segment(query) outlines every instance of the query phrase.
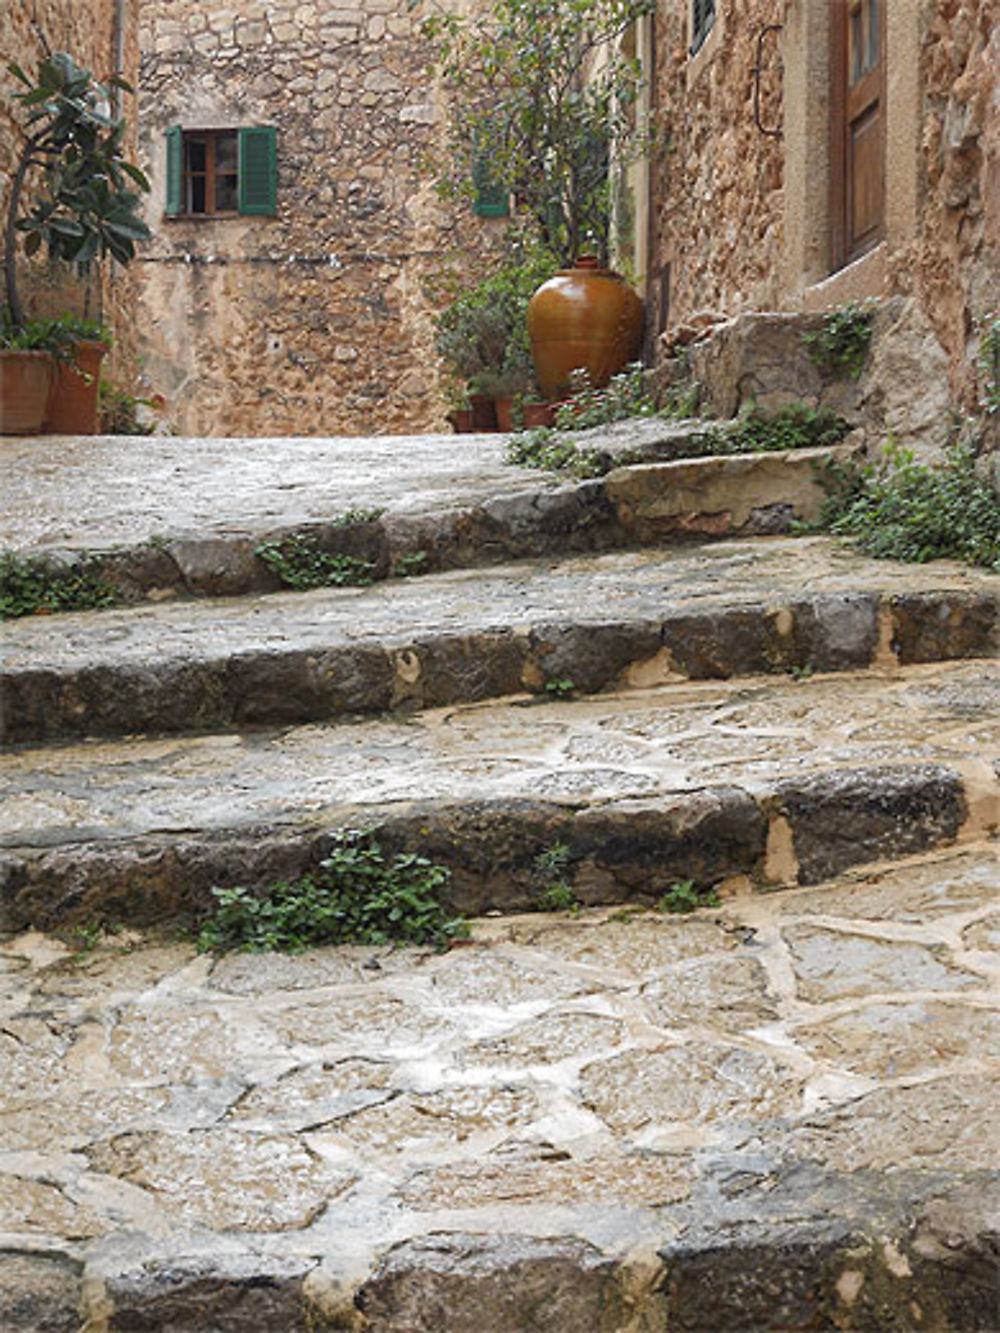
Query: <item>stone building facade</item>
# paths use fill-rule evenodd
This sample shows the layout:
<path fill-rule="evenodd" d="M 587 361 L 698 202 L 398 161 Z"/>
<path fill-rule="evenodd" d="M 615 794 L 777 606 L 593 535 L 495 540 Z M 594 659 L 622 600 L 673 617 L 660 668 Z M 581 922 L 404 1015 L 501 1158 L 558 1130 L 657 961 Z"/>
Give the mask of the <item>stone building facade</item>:
<path fill-rule="evenodd" d="M 4 96 L 0 98 L 0 218 L 6 219 L 10 179 L 24 142 L 24 125 L 17 106 L 6 94 L 21 86 L 5 71 L 8 62 L 17 62 L 32 76 L 46 49 L 67 51 L 99 78 L 121 71 L 134 88 L 138 71 L 138 0 L 90 0 L 85 6 L 74 0 L 35 0 L 31 3 L 4 4 L 0 12 L 0 51 Z M 128 382 L 134 369 L 136 318 L 134 268 L 123 268 L 109 261 L 93 268 L 88 278 L 82 280 L 68 264 L 50 264 L 41 256 L 29 262 L 21 253 L 18 260 L 19 286 L 28 317 L 45 317 L 67 312 L 105 322 L 115 333 L 115 347 L 107 366 L 112 377 Z M 122 109 L 129 123 L 130 145 L 134 151 L 136 139 L 136 108 L 134 98 L 125 95 Z M 25 191 L 30 192 L 30 176 Z"/>
<path fill-rule="evenodd" d="M 898 330 L 927 381 L 938 379 L 953 402 L 968 407 L 974 402 L 977 327 L 1000 306 L 1000 0 L 718 0 L 713 6 L 686 0 L 661 0 L 656 21 L 654 104 L 669 146 L 650 172 L 649 301 L 653 332 L 670 331 L 704 310 L 729 316 L 747 310 L 815 310 L 870 296 L 899 296 Z M 871 103 L 852 125 L 849 101 L 863 77 L 877 82 Z M 853 251 L 844 244 L 844 200 L 866 231 Z M 695 54 L 691 23 L 712 9 L 715 17 Z"/>
<path fill-rule="evenodd" d="M 406 0 L 254 0 L 236 5 L 188 0 L 141 0 L 141 159 L 155 185 L 148 216 L 155 236 L 141 258 L 144 378 L 170 402 L 172 425 L 182 433 L 227 435 L 396 433 L 442 427 L 444 404 L 433 343 L 433 315 L 452 285 L 469 276 L 467 259 L 491 245 L 491 224 L 476 219 L 467 204 L 440 202 L 425 169 L 440 120 L 431 58 Z M 180 133 L 181 190 L 190 191 L 208 133 L 257 127 L 273 128 L 277 172 L 273 210 L 241 215 L 227 196 L 218 214 L 202 212 L 203 198 L 168 199 L 168 140 Z M 219 155 L 236 151 L 215 140 Z"/>

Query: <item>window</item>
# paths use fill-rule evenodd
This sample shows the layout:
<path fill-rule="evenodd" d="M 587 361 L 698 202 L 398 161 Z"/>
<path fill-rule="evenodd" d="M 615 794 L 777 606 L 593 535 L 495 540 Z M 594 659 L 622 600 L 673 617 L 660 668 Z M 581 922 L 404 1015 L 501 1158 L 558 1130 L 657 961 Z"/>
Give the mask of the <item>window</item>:
<path fill-rule="evenodd" d="M 187 130 L 172 126 L 166 133 L 166 212 L 168 216 L 273 215 L 276 211 L 276 131 L 274 127 L 207 130 Z"/>
<path fill-rule="evenodd" d="M 695 55 L 704 43 L 715 21 L 716 9 L 715 0 L 691 0 L 691 35 L 690 54 Z"/>

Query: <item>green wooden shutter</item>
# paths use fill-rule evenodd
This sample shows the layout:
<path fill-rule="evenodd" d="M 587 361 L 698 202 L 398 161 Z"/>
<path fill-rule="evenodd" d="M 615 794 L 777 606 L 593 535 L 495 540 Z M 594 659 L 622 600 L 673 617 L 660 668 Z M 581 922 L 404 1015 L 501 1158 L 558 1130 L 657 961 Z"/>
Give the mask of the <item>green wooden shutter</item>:
<path fill-rule="evenodd" d="M 692 0 L 692 33 L 690 51 L 692 55 L 700 49 L 713 25 L 715 17 L 715 0 Z"/>
<path fill-rule="evenodd" d="M 276 211 L 277 176 L 276 131 L 275 127 L 242 128 L 239 132 L 239 213 L 251 215 L 274 215 Z"/>
<path fill-rule="evenodd" d="M 165 133 L 166 145 L 166 174 L 165 213 L 170 216 L 175 216 L 183 212 L 182 187 L 182 158 L 183 148 L 181 127 L 175 126 L 167 129 Z"/>
<path fill-rule="evenodd" d="M 473 180 L 475 191 L 473 207 L 476 214 L 483 217 L 508 217 L 510 209 L 509 192 L 493 175 L 485 155 L 476 159 L 473 169 Z"/>

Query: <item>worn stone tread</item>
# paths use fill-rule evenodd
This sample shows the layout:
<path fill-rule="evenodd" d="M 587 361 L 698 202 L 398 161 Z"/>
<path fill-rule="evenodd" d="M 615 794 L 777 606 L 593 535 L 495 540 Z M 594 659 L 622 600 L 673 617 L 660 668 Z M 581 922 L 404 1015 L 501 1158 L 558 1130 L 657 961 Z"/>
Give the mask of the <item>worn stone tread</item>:
<path fill-rule="evenodd" d="M 569 679 L 581 693 L 680 678 L 722 678 L 768 671 L 852 669 L 885 659 L 908 663 L 964 657 L 996 657 L 1000 648 L 1000 586 L 995 576 L 947 562 L 911 567 L 865 559 L 823 538 L 777 538 L 715 544 L 687 552 L 632 552 L 502 566 L 488 571 L 459 571 L 370 587 L 129 608 L 9 622 L 0 630 L 0 725 L 7 744 L 74 736 L 226 729 L 248 724 L 291 723 L 400 706 L 423 707 L 488 699 Z"/>
<path fill-rule="evenodd" d="M 812 888 L 726 899 L 722 906 L 684 918 L 606 910 L 477 921 L 470 944 L 447 953 L 355 947 L 316 949 L 301 955 L 197 956 L 190 945 L 110 933 L 81 949 L 37 933 L 0 938 L 0 1323 L 5 1330 L 247 1329 L 291 1333 L 327 1328 L 366 1333 L 642 1333 L 657 1329 L 778 1333 L 791 1327 L 867 1333 L 993 1333 L 1000 1196 L 994 1128 L 1000 1084 L 1000 859 L 988 840 L 855 871 Z"/>
<path fill-rule="evenodd" d="M 681 878 L 707 886 L 737 875 L 782 882 L 814 882 L 860 862 L 903 855 L 1000 826 L 1000 675 L 994 662 L 972 661 L 839 675 L 692 683 L 570 701 L 516 700 L 391 717 L 239 733 L 22 749 L 0 757 L 0 819 L 5 911 L 18 925 L 56 925 L 92 917 L 147 922 L 198 909 L 214 883 L 256 883 L 303 871 L 324 850 L 331 828 L 376 825 L 394 842 L 434 854 L 452 868 L 454 905 L 465 912 L 524 906 L 536 890 L 532 861 L 547 846 L 562 841 L 570 848 L 578 893 L 588 903 L 656 895 Z"/>

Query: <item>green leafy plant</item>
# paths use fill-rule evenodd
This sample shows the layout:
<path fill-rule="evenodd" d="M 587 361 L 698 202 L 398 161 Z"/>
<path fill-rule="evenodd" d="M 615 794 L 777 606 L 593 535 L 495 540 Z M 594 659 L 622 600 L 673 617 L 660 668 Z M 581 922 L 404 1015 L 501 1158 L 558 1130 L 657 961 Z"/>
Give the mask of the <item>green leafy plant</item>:
<path fill-rule="evenodd" d="M 968 450 L 955 446 L 939 461 L 928 465 L 916 461 L 912 452 L 890 447 L 880 465 L 857 469 L 844 469 L 822 478 L 829 494 L 820 522 L 831 531 L 850 538 L 861 551 L 878 558 L 892 558 L 909 562 L 923 562 L 937 558 L 953 558 L 1000 572 L 1000 496 L 976 473 L 974 459 Z"/>
<path fill-rule="evenodd" d="M 428 552 L 424 550 L 419 550 L 401 554 L 393 562 L 392 571 L 395 576 L 404 578 L 418 576 L 427 572 L 430 557 Z"/>
<path fill-rule="evenodd" d="M 692 880 L 674 882 L 656 902 L 656 911 L 669 914 L 687 914 L 703 907 L 719 905 L 718 893 L 711 889 L 698 889 Z"/>
<path fill-rule="evenodd" d="M 132 261 L 137 243 L 149 238 L 149 230 L 140 215 L 141 197 L 150 185 L 141 171 L 126 160 L 124 153 L 125 120 L 112 112 L 119 91 L 133 91 L 118 75 L 100 82 L 65 52 L 49 53 L 39 62 L 34 80 L 15 62 L 6 67 L 22 88 L 10 95 L 24 113 L 24 139 L 11 178 L 4 234 L 4 259 L 6 302 L 9 321 L 14 328 L 24 327 L 25 319 L 17 282 L 17 238 L 22 236 L 28 257 L 45 248 L 50 259 L 85 265 L 109 255 L 122 264 Z M 23 208 L 26 185 L 33 170 L 41 181 L 29 208 Z"/>
<path fill-rule="evenodd" d="M 691 440 L 689 456 L 724 455 L 788 450 L 834 445 L 844 438 L 851 427 L 828 407 L 812 408 L 803 403 L 790 403 L 769 414 L 752 404 L 732 421 L 711 427 Z"/>
<path fill-rule="evenodd" d="M 0 553 L 0 619 L 11 619 L 29 615 L 104 608 L 117 602 L 117 591 L 99 575 L 97 558 L 84 558 L 64 567 L 54 566 L 39 558 L 22 556 L 12 552 Z"/>
<path fill-rule="evenodd" d="M 216 909 L 198 933 L 200 951 L 298 951 L 314 945 L 352 943 L 371 944 L 404 943 L 446 949 L 452 941 L 469 933 L 462 919 L 449 917 L 441 901 L 450 879 L 448 869 L 410 852 L 386 856 L 372 831 L 346 830 L 335 835 L 331 851 L 312 872 L 290 882 L 280 881 L 258 891 L 243 887 L 212 889 Z"/>
<path fill-rule="evenodd" d="M 544 688 L 546 693 L 551 697 L 558 699 L 565 699 L 570 697 L 576 688 L 573 680 L 568 678 L 557 678 L 548 680 L 545 684 Z"/>
<path fill-rule="evenodd" d="M 853 302 L 827 312 L 819 331 L 802 334 L 803 341 L 809 349 L 812 359 L 822 368 L 833 373 L 847 373 L 856 380 L 860 377 L 868 353 L 874 326 L 874 306 L 871 301 Z"/>
<path fill-rule="evenodd" d="M 1000 316 L 992 315 L 984 322 L 979 343 L 978 363 L 983 387 L 981 403 L 984 412 L 988 415 L 1000 414 Z"/>
<path fill-rule="evenodd" d="M 423 34 L 435 44 L 448 89 L 449 135 L 444 160 L 438 163 L 439 188 L 448 196 L 472 195 L 487 163 L 490 182 L 513 195 L 523 211 L 530 215 L 544 244 L 567 265 L 586 247 L 607 258 L 613 209 L 608 165 L 612 160 L 622 168 L 642 146 L 643 130 L 634 112 L 642 71 L 621 40 L 638 18 L 653 12 L 656 0 L 499 0 L 462 18 L 438 5 L 423 24 Z"/>
<path fill-rule="evenodd" d="M 349 510 L 333 518 L 330 522 L 330 526 L 337 528 L 346 528 L 368 524 L 377 521 L 385 511 L 384 507 L 374 507 L 366 509 L 355 509 Z"/>
<path fill-rule="evenodd" d="M 99 383 L 99 411 L 102 433 L 111 435 L 144 436 L 152 434 L 155 428 L 155 423 L 141 418 L 140 408 L 146 407 L 152 413 L 161 413 L 166 406 L 164 398 L 157 394 L 147 397 L 136 395 L 103 379 Z"/>
<path fill-rule="evenodd" d="M 570 393 L 568 399 L 557 408 L 555 420 L 556 427 L 561 430 L 584 429 L 636 417 L 648 417 L 656 414 L 655 402 L 644 392 L 642 363 L 633 363 L 611 378 L 607 386 L 599 389 L 591 386 L 586 370 L 577 370 L 570 373 Z"/>
<path fill-rule="evenodd" d="M 541 912 L 579 912 L 580 904 L 570 881 L 570 851 L 568 845 L 562 842 L 556 842 L 538 854 L 533 862 L 533 875 L 536 885 L 534 908 Z"/>
<path fill-rule="evenodd" d="M 328 552 L 321 548 L 315 536 L 305 533 L 296 533 L 277 541 L 262 542 L 255 547 L 255 554 L 286 586 L 300 591 L 323 586 L 366 586 L 374 582 L 375 568 L 372 563 L 353 556 Z"/>

